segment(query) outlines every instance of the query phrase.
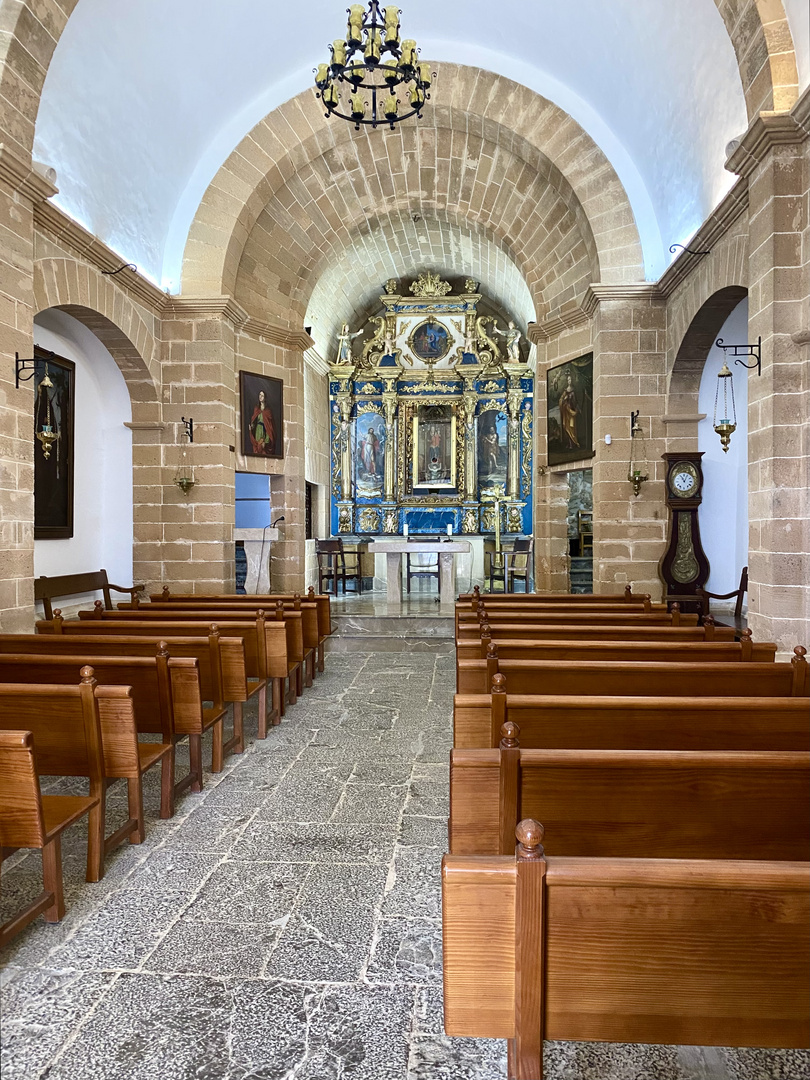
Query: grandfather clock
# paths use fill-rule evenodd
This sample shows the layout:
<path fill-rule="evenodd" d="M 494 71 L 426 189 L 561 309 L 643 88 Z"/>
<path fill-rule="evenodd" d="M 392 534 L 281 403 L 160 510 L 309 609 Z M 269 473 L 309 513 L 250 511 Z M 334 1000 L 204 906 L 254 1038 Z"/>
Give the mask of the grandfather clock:
<path fill-rule="evenodd" d="M 668 541 L 666 550 L 659 564 L 659 574 L 666 587 L 667 598 L 680 600 L 682 610 L 702 612 L 698 596 L 708 580 L 710 567 L 701 543 L 698 516 L 698 509 L 702 501 L 703 474 L 701 464 L 702 452 L 664 453 L 663 458 L 667 465 L 666 476 L 667 503 L 670 508 Z M 695 601 L 688 601 L 690 596 L 695 596 Z"/>

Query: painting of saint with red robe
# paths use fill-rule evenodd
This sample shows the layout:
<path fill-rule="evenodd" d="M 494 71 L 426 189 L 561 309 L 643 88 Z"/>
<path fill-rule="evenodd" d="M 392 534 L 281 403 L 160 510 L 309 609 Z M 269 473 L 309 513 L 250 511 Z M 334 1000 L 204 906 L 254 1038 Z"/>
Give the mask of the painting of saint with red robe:
<path fill-rule="evenodd" d="M 279 459 L 284 457 L 283 440 L 283 384 L 282 380 L 244 372 L 240 372 L 241 429 L 242 452 L 244 456 Z"/>

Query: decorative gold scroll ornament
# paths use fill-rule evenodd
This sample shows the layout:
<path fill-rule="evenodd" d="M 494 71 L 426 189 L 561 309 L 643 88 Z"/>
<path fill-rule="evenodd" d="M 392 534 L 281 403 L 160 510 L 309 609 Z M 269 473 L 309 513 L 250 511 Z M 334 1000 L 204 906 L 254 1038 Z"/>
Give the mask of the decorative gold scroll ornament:
<path fill-rule="evenodd" d="M 430 271 L 419 274 L 417 281 L 413 282 L 410 287 L 410 291 L 417 297 L 424 298 L 445 296 L 452 291 L 452 287 L 449 283 L 442 281 L 439 275 Z"/>

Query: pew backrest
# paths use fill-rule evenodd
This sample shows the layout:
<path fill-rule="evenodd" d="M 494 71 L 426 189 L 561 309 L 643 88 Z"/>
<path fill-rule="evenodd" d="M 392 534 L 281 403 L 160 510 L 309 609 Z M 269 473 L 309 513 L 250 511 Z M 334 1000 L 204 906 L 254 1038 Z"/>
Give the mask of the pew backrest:
<path fill-rule="evenodd" d="M 476 641 L 461 641 L 457 646 L 457 660 L 474 660 L 490 658 L 496 660 L 600 660 L 634 662 L 640 661 L 691 662 L 753 662 L 766 663 L 775 661 L 777 644 L 768 642 L 756 643 L 747 638 L 741 642 L 723 641 L 714 642 L 664 641 L 625 642 L 621 641 L 530 641 L 500 637 Z M 489 665 L 490 674 L 497 673 Z"/>
<path fill-rule="evenodd" d="M 200 595 L 180 594 L 173 594 L 168 586 L 163 586 L 163 592 L 150 595 L 150 600 L 154 603 L 169 603 L 187 606 L 198 605 L 210 607 L 238 605 L 256 609 L 256 607 L 273 608 L 279 600 L 286 604 L 300 602 L 315 603 L 318 615 L 319 632 L 322 639 L 332 634 L 331 617 L 331 603 L 329 594 L 317 594 L 312 586 L 304 597 L 297 593 L 287 594 L 204 594 Z"/>
<path fill-rule="evenodd" d="M 807 857 L 810 840 L 810 816 L 797 812 L 806 800 L 810 771 L 810 752 L 752 751 L 518 750 L 512 753 L 495 750 L 454 750 L 451 755 L 450 792 L 450 849 L 453 854 L 507 855 L 513 848 L 518 820 L 527 816 L 544 822 L 549 855 L 675 859 L 686 858 L 801 860 Z"/>
<path fill-rule="evenodd" d="M 807 1047 L 808 1000 L 810 869 L 807 863 L 572 858 L 542 857 L 531 864 L 513 857 L 445 856 L 442 868 L 444 972 L 444 1025 L 447 1035 L 523 1040 L 522 1046 L 536 1046 L 538 1062 L 543 1039 L 730 1046 Z"/>
<path fill-rule="evenodd" d="M 504 723 L 514 723 L 519 729 L 520 745 L 525 748 L 548 749 L 701 750 L 810 750 L 810 713 L 804 698 L 607 696 L 482 694 L 478 695 L 456 695 L 454 703 L 454 746 L 459 749 L 498 748 Z"/>
<path fill-rule="evenodd" d="M 564 640 L 607 641 L 734 641 L 737 631 L 732 627 L 720 627 L 712 623 L 702 626 L 687 626 L 600 624 L 568 624 L 537 622 L 526 623 L 497 622 L 480 626 L 476 632 L 466 631 L 457 637 L 457 645 L 468 643 L 477 644 L 488 637 L 495 640 L 504 639 L 525 641 Z"/>
<path fill-rule="evenodd" d="M 508 691 L 516 694 L 659 696 L 705 695 L 715 697 L 809 697 L 808 664 L 803 656 L 795 655 L 790 663 L 694 663 L 640 662 L 629 664 L 616 661 L 498 660 L 499 672 L 505 677 Z M 486 661 L 458 661 L 458 692 L 463 694 L 486 692 Z"/>

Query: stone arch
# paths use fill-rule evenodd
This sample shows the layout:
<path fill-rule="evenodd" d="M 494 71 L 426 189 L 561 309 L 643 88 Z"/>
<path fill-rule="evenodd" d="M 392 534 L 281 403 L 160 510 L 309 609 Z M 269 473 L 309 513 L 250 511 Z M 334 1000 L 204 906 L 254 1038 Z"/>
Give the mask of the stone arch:
<path fill-rule="evenodd" d="M 644 280 L 640 240 L 629 200 L 611 164 L 586 132 L 562 109 L 525 87 L 492 73 L 445 63 L 439 76 L 451 89 L 449 103 L 432 111 L 417 130 L 412 127 L 399 133 L 407 154 L 419 139 L 435 138 L 443 128 L 490 141 L 526 158 L 528 150 L 550 182 L 572 194 L 591 230 L 598 259 L 598 280 L 613 282 Z M 329 124 L 312 92 L 307 90 L 267 116 L 246 137 L 219 170 L 200 204 L 186 243 L 183 272 L 183 292 L 202 295 L 233 292 L 244 247 L 263 210 L 300 170 L 333 154 L 338 159 L 362 154 L 363 160 L 378 161 L 388 153 L 381 139 L 371 140 L 365 131 L 356 135 L 350 125 Z M 303 131 L 312 133 L 302 140 L 296 133 Z"/>
<path fill-rule="evenodd" d="M 160 369 L 154 336 L 137 308 L 120 288 L 93 268 L 66 258 L 48 258 L 36 262 L 34 269 L 35 312 L 56 308 L 66 311 L 93 332 L 109 351 L 124 376 L 133 404 L 133 411 L 138 406 L 159 406 Z"/>
<path fill-rule="evenodd" d="M 69 18 L 79 0 L 0 0 L 0 129 L 3 140 L 11 143 L 18 154 L 26 160 L 31 158 L 36 120 L 43 86 L 52 57 Z"/>
<path fill-rule="evenodd" d="M 745 98 L 749 122 L 755 119 L 760 111 L 789 111 L 798 99 L 799 80 L 793 40 L 782 0 L 715 0 L 735 51 Z"/>

